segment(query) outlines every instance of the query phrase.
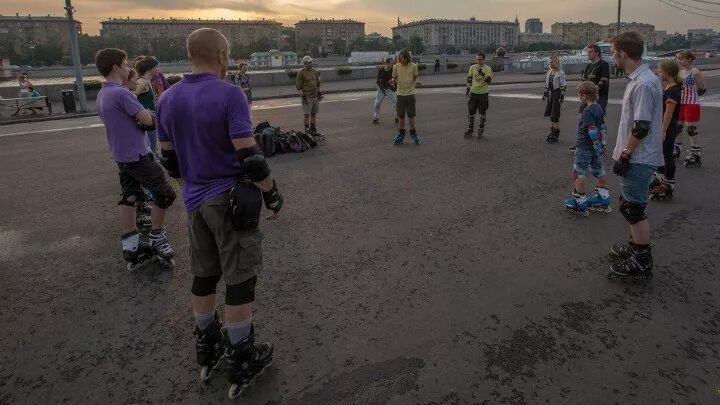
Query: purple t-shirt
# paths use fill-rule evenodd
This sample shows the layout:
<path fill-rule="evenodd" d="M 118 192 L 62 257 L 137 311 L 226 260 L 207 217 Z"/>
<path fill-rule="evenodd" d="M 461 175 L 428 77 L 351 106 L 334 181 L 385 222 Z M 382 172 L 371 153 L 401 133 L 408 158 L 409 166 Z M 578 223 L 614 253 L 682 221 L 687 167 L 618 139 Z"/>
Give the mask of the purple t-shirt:
<path fill-rule="evenodd" d="M 210 73 L 186 74 L 186 75 L 162 95 L 157 106 L 157 121 L 158 137 L 160 141 L 171 142 L 178 156 L 181 176 L 183 180 L 183 193 L 186 209 L 191 211 L 197 208 L 205 201 L 232 188 L 237 178 L 244 175 L 232 139 L 253 137 L 253 130 L 249 109 L 245 96 L 240 88 L 229 83 Z"/>
<path fill-rule="evenodd" d="M 114 160 L 123 163 L 139 161 L 141 156 L 148 155 L 147 136 L 133 117 L 143 110 L 143 107 L 131 92 L 119 84 L 111 82 L 104 82 L 97 96 L 96 105 L 99 116 L 105 126 L 109 147 Z"/>

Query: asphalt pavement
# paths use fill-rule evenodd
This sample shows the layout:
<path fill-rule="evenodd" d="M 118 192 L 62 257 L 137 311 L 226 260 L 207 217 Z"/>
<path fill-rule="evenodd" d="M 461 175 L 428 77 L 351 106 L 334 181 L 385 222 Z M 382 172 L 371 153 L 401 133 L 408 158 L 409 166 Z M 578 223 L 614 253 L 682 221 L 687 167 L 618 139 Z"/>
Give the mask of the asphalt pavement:
<path fill-rule="evenodd" d="M 389 107 L 384 105 L 380 125 L 371 125 L 372 91 L 329 95 L 320 107 L 319 124 L 328 145 L 300 154 L 277 155 L 269 160 L 286 202 L 279 221 L 263 221 L 265 268 L 259 279 L 254 317 L 258 338 L 275 343 L 275 361 L 242 404 L 357 404 L 718 403 L 720 383 L 720 210 L 717 178 L 720 142 L 713 130 L 720 126 L 720 77 L 711 75 L 700 130 L 705 164 L 699 169 L 678 168 L 675 200 L 650 203 L 648 213 L 653 230 L 655 277 L 651 282 L 609 282 L 606 254 L 612 244 L 627 239 L 627 224 L 617 210 L 584 218 L 565 213 L 561 202 L 571 191 L 572 156 L 569 152 L 577 126 L 577 102 L 570 96 L 564 104 L 559 144 L 546 144 L 549 121 L 542 116 L 541 83 L 493 87 L 485 139 L 463 139 L 467 113 L 463 88 L 425 89 L 418 92 L 418 129 L 423 144 L 392 146 L 393 127 Z M 173 272 L 154 267 L 128 274 L 121 257 L 116 207 L 119 191 L 116 167 L 108 154 L 104 130 L 96 116 L 78 119 L 0 126 L 0 270 L 0 366 L 0 404 L 75 403 L 132 404 L 145 403 L 225 403 L 228 384 L 219 376 L 202 386 L 195 359 L 185 212 L 181 198 L 168 212 L 168 233 L 178 255 Z M 254 106 L 253 118 L 288 130 L 302 127 L 299 99 L 258 101 Z M 610 134 L 615 135 L 624 80 L 614 80 L 608 116 Z M 617 201 L 618 181 L 610 175 L 612 198 Z"/>

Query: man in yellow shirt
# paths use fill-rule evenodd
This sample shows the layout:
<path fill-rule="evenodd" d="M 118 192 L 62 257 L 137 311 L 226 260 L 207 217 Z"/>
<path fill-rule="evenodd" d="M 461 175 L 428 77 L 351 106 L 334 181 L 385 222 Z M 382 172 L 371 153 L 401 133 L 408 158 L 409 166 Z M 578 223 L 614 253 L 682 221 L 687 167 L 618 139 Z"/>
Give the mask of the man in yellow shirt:
<path fill-rule="evenodd" d="M 464 134 L 465 138 L 472 138 L 474 130 L 475 114 L 478 111 L 480 115 L 480 121 L 478 127 L 478 139 L 482 138 L 486 121 L 486 112 L 489 107 L 488 85 L 492 82 L 492 70 L 489 66 L 485 64 L 485 53 L 479 52 L 476 58 L 476 64 L 471 66 L 468 73 L 466 95 L 469 96 L 468 105 L 468 127 Z"/>
<path fill-rule="evenodd" d="M 415 118 L 416 114 L 415 101 L 415 95 L 418 73 L 418 68 L 416 64 L 412 62 L 410 52 L 406 49 L 402 49 L 399 54 L 399 62 L 393 66 L 392 81 L 397 85 L 397 103 L 396 105 L 399 122 L 399 131 L 394 140 L 394 144 L 398 145 L 403 143 L 405 135 L 405 116 L 408 115 L 410 130 L 410 135 L 416 145 L 420 143 L 415 127 Z"/>

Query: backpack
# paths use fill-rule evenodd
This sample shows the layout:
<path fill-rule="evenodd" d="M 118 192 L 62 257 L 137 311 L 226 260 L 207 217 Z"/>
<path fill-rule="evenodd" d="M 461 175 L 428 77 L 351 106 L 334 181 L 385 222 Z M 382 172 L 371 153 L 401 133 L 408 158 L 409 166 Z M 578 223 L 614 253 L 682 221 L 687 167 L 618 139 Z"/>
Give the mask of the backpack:
<path fill-rule="evenodd" d="M 262 133 L 262 131 L 266 128 L 271 127 L 271 125 L 266 121 L 259 123 L 255 128 L 253 132 L 255 134 Z"/>
<path fill-rule="evenodd" d="M 271 157 L 276 153 L 275 142 L 275 135 L 278 130 L 275 128 L 270 127 L 267 127 L 255 135 L 256 142 L 260 147 L 266 157 Z"/>

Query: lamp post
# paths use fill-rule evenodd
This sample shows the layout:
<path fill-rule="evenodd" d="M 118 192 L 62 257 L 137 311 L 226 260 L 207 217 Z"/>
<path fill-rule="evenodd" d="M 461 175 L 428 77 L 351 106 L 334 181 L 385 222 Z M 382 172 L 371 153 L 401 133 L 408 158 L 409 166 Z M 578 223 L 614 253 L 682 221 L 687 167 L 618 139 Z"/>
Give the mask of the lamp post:
<path fill-rule="evenodd" d="M 84 83 L 82 75 L 81 58 L 80 60 L 76 23 L 73 16 L 75 9 L 71 4 L 71 0 L 65 0 L 65 8 L 68 20 L 68 26 L 70 37 L 70 42 L 75 74 L 76 80 L 76 86 L 80 103 L 80 112 L 88 112 Z"/>

